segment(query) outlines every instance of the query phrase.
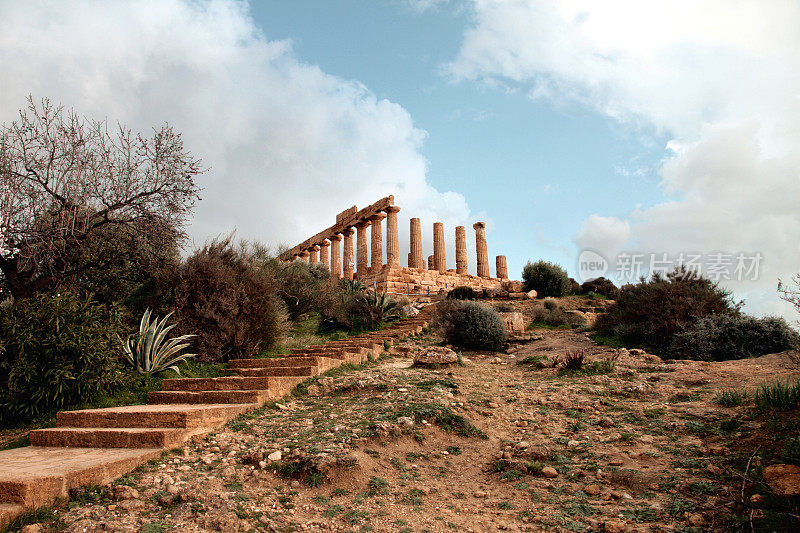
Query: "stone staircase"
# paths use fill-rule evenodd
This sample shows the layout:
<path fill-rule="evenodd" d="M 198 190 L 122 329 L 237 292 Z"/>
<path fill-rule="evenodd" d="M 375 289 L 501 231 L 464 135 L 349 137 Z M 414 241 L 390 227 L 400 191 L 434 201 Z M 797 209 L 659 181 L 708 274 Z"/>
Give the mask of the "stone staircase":
<path fill-rule="evenodd" d="M 399 340 L 420 332 L 428 325 L 430 310 L 425 308 L 419 315 L 398 321 L 383 330 L 295 350 L 281 358 L 231 360 L 227 365 L 236 376 L 209 378 L 180 378 L 162 380 L 162 390 L 148 393 L 148 404 L 99 409 L 58 412 L 56 427 L 30 431 L 30 447 L 0 451 L 0 528 L 27 510 L 49 504 L 68 496 L 69 489 L 88 484 L 105 484 L 145 462 L 159 457 L 164 450 L 181 446 L 193 437 L 210 432 L 238 416 L 288 394 L 294 387 L 306 380 L 345 363 L 359 364 L 387 350 Z"/>

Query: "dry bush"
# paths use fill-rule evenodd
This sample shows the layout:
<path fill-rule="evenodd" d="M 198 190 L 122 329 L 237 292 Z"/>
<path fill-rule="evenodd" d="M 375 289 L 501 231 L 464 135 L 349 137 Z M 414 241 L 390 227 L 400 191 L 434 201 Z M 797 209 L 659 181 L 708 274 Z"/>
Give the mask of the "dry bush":
<path fill-rule="evenodd" d="M 174 280 L 174 304 L 179 322 L 179 333 L 196 334 L 198 360 L 219 362 L 231 359 L 253 356 L 282 338 L 287 330 L 287 307 L 278 295 L 279 285 L 269 261 L 245 247 L 234 248 L 229 237 L 211 242 L 195 252 L 179 267 Z"/>

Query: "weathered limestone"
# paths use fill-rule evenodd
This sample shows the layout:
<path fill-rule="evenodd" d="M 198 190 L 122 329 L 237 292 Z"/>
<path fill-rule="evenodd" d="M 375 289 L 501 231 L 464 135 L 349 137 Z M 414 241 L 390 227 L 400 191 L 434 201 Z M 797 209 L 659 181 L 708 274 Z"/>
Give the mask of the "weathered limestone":
<path fill-rule="evenodd" d="M 310 248 L 310 259 L 309 263 L 313 265 L 318 263 L 319 261 L 319 253 L 320 247 L 317 245 L 315 245 Z"/>
<path fill-rule="evenodd" d="M 409 267 L 413 268 L 424 269 L 425 265 L 422 244 L 421 222 L 419 218 L 410 218 L 410 258 Z"/>
<path fill-rule="evenodd" d="M 319 244 L 320 248 L 320 263 L 330 270 L 330 266 L 329 249 L 331 244 L 328 240 L 324 240 Z"/>
<path fill-rule="evenodd" d="M 477 276 L 485 278 L 489 278 L 490 276 L 488 258 L 488 252 L 485 234 L 485 222 L 476 222 L 473 226 L 476 232 L 477 271 Z"/>
<path fill-rule="evenodd" d="M 440 221 L 433 224 L 434 246 L 434 252 L 433 256 L 434 260 L 434 269 L 442 273 L 446 272 L 447 268 L 446 265 L 446 256 L 443 225 Z"/>
<path fill-rule="evenodd" d="M 508 279 L 507 259 L 505 255 L 497 255 L 496 258 L 496 277 L 502 279 Z"/>
<path fill-rule="evenodd" d="M 387 265 L 392 266 L 399 266 L 399 243 L 397 219 L 397 214 L 401 209 L 397 206 L 391 206 L 386 209 L 387 218 L 386 220 L 387 242 L 386 246 L 387 250 Z"/>
<path fill-rule="evenodd" d="M 367 229 L 370 224 L 368 220 L 363 220 L 356 223 L 355 226 L 357 231 L 356 242 L 356 271 L 359 276 L 365 276 L 368 272 L 368 262 Z"/>
<path fill-rule="evenodd" d="M 459 274 L 468 274 L 468 264 L 466 242 L 465 226 L 457 226 L 455 230 L 456 238 L 456 272 Z"/>
<path fill-rule="evenodd" d="M 434 264 L 434 257 L 433 255 L 429 255 L 427 259 L 427 269 L 430 270 L 436 270 Z"/>
<path fill-rule="evenodd" d="M 371 234 L 371 263 L 370 270 L 373 272 L 380 270 L 383 265 L 382 232 L 381 221 L 388 216 L 383 213 L 377 213 L 369 217 L 372 231 Z"/>
<path fill-rule="evenodd" d="M 342 239 L 342 234 L 334 234 L 329 237 L 331 245 L 331 257 L 330 261 L 331 273 L 331 278 L 334 282 L 342 277 L 341 247 L 340 242 Z"/>
<path fill-rule="evenodd" d="M 304 261 L 308 263 L 309 259 L 310 254 L 308 250 L 302 250 L 298 255 L 299 258 Z"/>
<path fill-rule="evenodd" d="M 343 254 L 343 277 L 347 280 L 352 280 L 354 271 L 353 245 L 353 241 L 352 237 L 355 231 L 352 227 L 345 228 L 342 233 L 344 237 Z"/>

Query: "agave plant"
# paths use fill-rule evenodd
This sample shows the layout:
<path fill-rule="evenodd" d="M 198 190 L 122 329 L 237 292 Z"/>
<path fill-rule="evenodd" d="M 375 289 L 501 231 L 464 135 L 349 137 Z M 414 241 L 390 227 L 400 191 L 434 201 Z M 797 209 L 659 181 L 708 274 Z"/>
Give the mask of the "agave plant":
<path fill-rule="evenodd" d="M 384 319 L 391 318 L 395 318 L 399 316 L 400 307 L 397 301 L 392 298 L 387 293 L 369 292 L 366 296 L 366 301 L 371 305 L 380 310 L 381 314 Z"/>
<path fill-rule="evenodd" d="M 190 345 L 187 341 L 196 335 L 185 335 L 167 340 L 167 334 L 177 324 L 167 325 L 167 321 L 173 313 L 167 314 L 160 322 L 157 317 L 150 321 L 151 312 L 148 308 L 142 317 L 138 333 L 128 335 L 125 341 L 121 340 L 125 357 L 139 373 L 146 374 L 156 373 L 168 369 L 174 370 L 179 376 L 180 374 L 177 363 L 195 356 L 195 354 L 178 354 Z"/>

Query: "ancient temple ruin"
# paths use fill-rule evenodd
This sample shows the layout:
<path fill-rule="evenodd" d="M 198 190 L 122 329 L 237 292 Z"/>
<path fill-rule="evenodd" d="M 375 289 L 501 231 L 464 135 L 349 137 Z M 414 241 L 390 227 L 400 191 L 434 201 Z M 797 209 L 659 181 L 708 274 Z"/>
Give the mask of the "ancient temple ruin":
<path fill-rule="evenodd" d="M 331 270 L 333 279 L 357 280 L 377 291 L 414 296 L 435 294 L 459 286 L 469 286 L 475 289 L 502 288 L 509 283 L 506 256 L 496 256 L 496 277 L 491 277 L 484 222 L 477 222 L 473 225 L 476 240 L 477 270 L 476 276 L 469 273 L 465 226 L 458 226 L 455 230 L 456 269 L 447 269 L 446 259 L 444 227 L 439 221 L 433 224 L 433 255 L 424 259 L 421 222 L 419 218 L 410 218 L 410 250 L 405 267 L 400 265 L 397 214 L 401 209 L 394 204 L 394 196 L 388 196 L 360 210 L 354 206 L 338 214 L 335 224 L 281 254 L 278 258 L 284 261 L 301 260 L 324 265 Z M 384 218 L 386 230 L 386 264 L 383 263 L 383 222 Z M 368 232 L 370 232 L 370 246 L 368 247 Z M 352 245 L 356 233 L 356 247 Z"/>

